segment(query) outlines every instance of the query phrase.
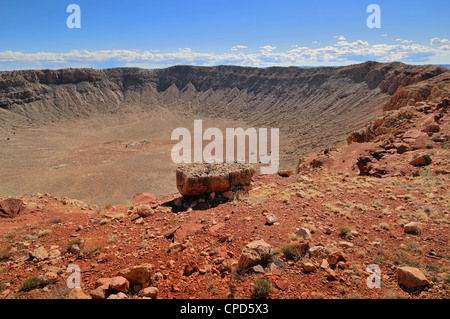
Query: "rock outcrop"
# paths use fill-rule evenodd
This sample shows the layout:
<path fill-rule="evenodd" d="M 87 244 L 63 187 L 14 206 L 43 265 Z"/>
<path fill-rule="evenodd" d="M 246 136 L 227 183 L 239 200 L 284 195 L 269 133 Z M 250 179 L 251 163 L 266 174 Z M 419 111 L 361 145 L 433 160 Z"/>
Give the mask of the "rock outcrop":
<path fill-rule="evenodd" d="M 212 193 L 221 193 L 229 191 L 234 191 L 239 189 L 248 190 L 251 188 L 251 179 L 255 172 L 250 164 L 225 163 L 221 164 L 206 164 L 197 163 L 193 164 L 181 164 L 176 171 L 176 179 L 177 187 L 181 195 L 186 196 L 201 196 L 208 195 Z"/>
<path fill-rule="evenodd" d="M 10 198 L 0 201 L 0 218 L 4 217 L 5 218 L 13 218 L 15 217 L 24 209 L 22 200 L 13 198 Z"/>

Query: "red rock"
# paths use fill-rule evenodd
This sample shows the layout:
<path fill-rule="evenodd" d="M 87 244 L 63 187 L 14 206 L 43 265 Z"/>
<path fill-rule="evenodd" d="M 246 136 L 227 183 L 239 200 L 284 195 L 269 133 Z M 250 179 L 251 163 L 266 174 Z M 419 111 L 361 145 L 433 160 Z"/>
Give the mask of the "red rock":
<path fill-rule="evenodd" d="M 251 188 L 251 178 L 255 172 L 250 164 L 225 163 L 221 164 L 209 164 L 196 163 L 192 164 L 183 164 L 178 167 L 176 173 L 176 179 L 177 187 L 181 195 L 186 196 L 197 196 L 208 195 L 212 193 L 221 193 L 237 189 L 243 189 L 247 190 Z"/>
<path fill-rule="evenodd" d="M 157 288 L 155 287 L 147 287 L 139 292 L 139 296 L 145 297 L 149 297 L 153 299 L 157 298 L 158 292 L 159 292 Z"/>
<path fill-rule="evenodd" d="M 287 289 L 289 285 L 283 280 L 279 279 L 275 281 L 275 283 L 276 287 L 283 291 Z"/>
<path fill-rule="evenodd" d="M 199 271 L 199 269 L 198 265 L 194 261 L 190 261 L 184 268 L 183 273 L 184 276 L 189 276 L 194 273 Z"/>
<path fill-rule="evenodd" d="M 336 266 L 339 261 L 346 261 L 346 259 L 343 253 L 339 251 L 335 251 L 337 252 L 332 253 L 327 256 L 327 260 L 329 264 L 330 265 L 334 267 L 335 266 Z"/>
<path fill-rule="evenodd" d="M 282 177 L 289 177 L 293 175 L 293 172 L 289 170 L 280 170 L 279 172 L 278 170 L 278 175 Z"/>
<path fill-rule="evenodd" d="M 154 214 L 154 210 L 152 209 L 150 205 L 146 204 L 139 204 L 136 208 L 136 214 L 141 217 L 148 217 Z"/>
<path fill-rule="evenodd" d="M 90 297 L 93 299 L 106 299 L 108 296 L 110 290 L 109 283 L 106 283 L 97 287 L 89 293 Z"/>
<path fill-rule="evenodd" d="M 154 270 L 154 264 L 145 263 L 143 264 L 124 269 L 123 269 L 118 272 L 118 276 L 123 276 L 129 281 L 131 285 L 139 285 L 143 288 L 148 287 L 150 280 L 152 274 Z"/>
<path fill-rule="evenodd" d="M 394 146 L 397 151 L 398 154 L 402 154 L 406 152 L 411 150 L 411 148 L 408 144 L 404 143 L 394 143 Z"/>
<path fill-rule="evenodd" d="M 282 274 L 282 270 L 278 269 L 273 269 L 272 272 L 273 275 L 277 276 L 281 276 Z"/>
<path fill-rule="evenodd" d="M 419 269 L 412 267 L 401 267 L 396 270 L 398 271 L 397 272 L 398 284 L 403 286 L 409 289 L 411 289 L 423 287 L 430 285 L 430 283 L 428 280 Z"/>
<path fill-rule="evenodd" d="M 409 162 L 410 165 L 417 166 L 426 166 L 430 164 L 431 164 L 432 161 L 430 156 L 426 154 L 421 156 L 420 156 L 416 158 Z"/>
<path fill-rule="evenodd" d="M 293 248 L 296 254 L 300 257 L 304 256 L 308 251 L 310 247 L 310 243 L 308 240 L 304 240 L 302 241 L 293 241 L 288 243 L 287 245 L 292 248 Z"/>
<path fill-rule="evenodd" d="M 0 219 L 1 217 L 8 218 L 13 218 L 17 216 L 23 209 L 23 201 L 19 199 L 11 198 L 9 198 L 2 201 L 0 201 Z"/>
<path fill-rule="evenodd" d="M 427 126 L 424 131 L 426 132 L 435 133 L 439 132 L 440 130 L 440 126 L 436 124 L 431 124 Z"/>
<path fill-rule="evenodd" d="M 109 283 L 109 287 L 112 289 L 126 293 L 129 291 L 130 286 L 130 282 L 125 278 L 121 276 L 115 276 L 117 277 L 113 277 Z"/>

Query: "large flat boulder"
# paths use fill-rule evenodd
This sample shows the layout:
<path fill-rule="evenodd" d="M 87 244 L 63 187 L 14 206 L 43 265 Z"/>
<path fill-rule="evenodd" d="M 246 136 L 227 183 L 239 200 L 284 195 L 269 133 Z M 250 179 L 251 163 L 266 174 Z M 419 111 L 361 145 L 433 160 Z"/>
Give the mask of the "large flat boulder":
<path fill-rule="evenodd" d="M 176 173 L 176 179 L 177 187 L 181 195 L 186 196 L 199 196 L 208 195 L 212 193 L 219 193 L 241 189 L 248 190 L 251 186 L 251 179 L 255 172 L 251 164 L 231 163 L 214 164 L 195 163 L 191 164 L 182 164 L 178 166 Z"/>

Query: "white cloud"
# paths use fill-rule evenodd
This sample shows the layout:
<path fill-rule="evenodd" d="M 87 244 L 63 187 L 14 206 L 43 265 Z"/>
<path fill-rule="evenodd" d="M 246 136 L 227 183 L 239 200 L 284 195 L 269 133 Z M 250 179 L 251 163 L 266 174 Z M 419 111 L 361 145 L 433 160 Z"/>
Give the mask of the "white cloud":
<path fill-rule="evenodd" d="M 383 34 L 380 36 L 385 37 L 389 36 L 387 35 L 389 34 Z"/>
<path fill-rule="evenodd" d="M 334 45 L 336 46 L 347 46 L 354 47 L 363 46 L 367 46 L 370 44 L 366 41 L 358 40 L 351 43 L 350 43 L 346 41 L 339 41 L 339 42 Z"/>
<path fill-rule="evenodd" d="M 412 43 L 412 40 L 403 40 L 402 43 Z"/>
<path fill-rule="evenodd" d="M 261 51 L 268 52 L 270 52 L 276 49 L 276 46 L 266 45 L 267 46 L 260 47 Z"/>
<path fill-rule="evenodd" d="M 231 49 L 231 51 L 237 51 L 241 49 L 247 49 L 248 47 L 249 46 L 237 45 L 235 47 L 234 45 Z"/>
<path fill-rule="evenodd" d="M 356 63 L 366 60 L 375 60 L 381 62 L 400 61 L 410 63 L 424 63 L 437 58 L 444 60 L 450 58 L 450 40 L 436 38 L 431 40 L 431 45 L 412 44 L 402 42 L 394 44 L 371 44 L 367 41 L 359 40 L 352 42 L 342 40 L 332 45 L 316 45 L 312 47 L 294 45 L 285 50 L 276 50 L 277 46 L 269 45 L 260 47 L 260 51 L 251 53 L 244 50 L 236 50 L 226 53 L 198 52 L 191 48 L 183 48 L 170 52 L 160 52 L 156 50 L 101 50 L 97 51 L 81 50 L 74 50 L 66 52 L 44 52 L 26 53 L 14 51 L 0 51 L 0 70 L 28 68 L 51 68 L 76 67 L 81 65 L 85 67 L 102 67 L 110 62 L 115 66 L 133 65 L 151 68 L 165 67 L 180 64 L 211 65 L 228 64 L 259 67 L 300 65 L 342 65 Z"/>
<path fill-rule="evenodd" d="M 399 38 L 398 38 L 394 40 L 400 42 L 403 40 Z"/>
<path fill-rule="evenodd" d="M 440 39 L 436 37 L 430 40 L 430 45 L 443 44 L 450 44 L 450 40 L 446 39 Z"/>
<path fill-rule="evenodd" d="M 339 36 L 334 36 L 334 38 L 336 38 L 340 41 L 344 41 L 347 39 L 342 35 L 337 35 Z"/>

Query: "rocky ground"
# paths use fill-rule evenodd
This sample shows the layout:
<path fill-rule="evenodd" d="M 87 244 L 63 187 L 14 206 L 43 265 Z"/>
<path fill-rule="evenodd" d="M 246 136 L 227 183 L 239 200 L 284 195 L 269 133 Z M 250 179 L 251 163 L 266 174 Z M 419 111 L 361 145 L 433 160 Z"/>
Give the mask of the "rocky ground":
<path fill-rule="evenodd" d="M 295 173 L 288 171 L 273 175 L 254 175 L 249 193 L 210 194 L 189 199 L 176 194 L 157 199 L 150 193 L 137 194 L 128 205 L 118 207 L 89 205 L 80 201 L 39 194 L 21 196 L 17 202 L 3 197 L 0 209 L 5 217 L 0 220 L 0 298 L 32 299 L 37 298 L 226 298 L 317 299 L 324 298 L 363 299 L 400 298 L 441 299 L 450 297 L 449 196 L 449 104 L 447 100 L 436 104 L 419 104 L 407 110 L 412 114 L 405 115 L 406 108 L 386 113 L 368 127 L 385 127 L 369 140 L 307 156 L 300 161 Z M 69 289 L 74 267 L 81 271 L 80 289 Z"/>

